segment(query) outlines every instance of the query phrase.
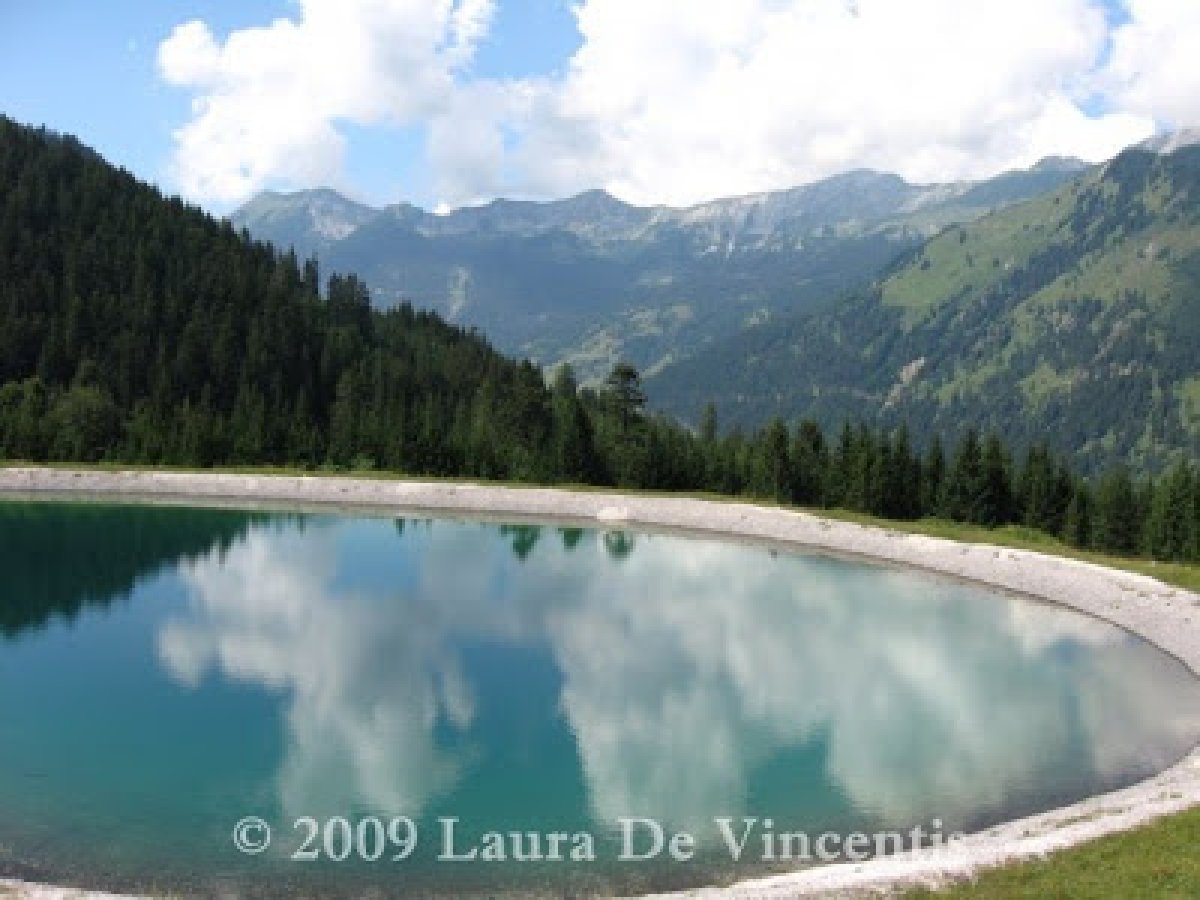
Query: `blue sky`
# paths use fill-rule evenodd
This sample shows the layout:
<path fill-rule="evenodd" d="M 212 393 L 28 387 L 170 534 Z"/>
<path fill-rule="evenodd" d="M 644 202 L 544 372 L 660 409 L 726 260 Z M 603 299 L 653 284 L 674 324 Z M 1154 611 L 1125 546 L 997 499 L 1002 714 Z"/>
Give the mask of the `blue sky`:
<path fill-rule="evenodd" d="M 51 4 L 0 2 L 0 111 L 20 121 L 77 135 L 111 161 L 169 189 L 177 189 L 169 176 L 173 131 L 188 120 L 192 97 L 160 79 L 156 59 L 159 45 L 179 23 L 194 19 L 205 21 L 219 35 L 297 14 L 297 4 L 285 0 L 246 0 L 234 3 L 217 0 L 125 0 L 112 4 L 86 0 L 54 0 Z M 580 41 L 566 0 L 525 0 L 498 6 L 493 38 L 480 48 L 473 69 L 486 77 L 519 77 L 561 70 Z M 418 181 L 423 169 L 421 128 L 355 128 L 352 124 L 347 180 L 364 199 L 395 200 L 402 170 Z"/>
<path fill-rule="evenodd" d="M 182 19 L 197 17 L 205 19 L 224 31 L 253 25 L 288 12 L 288 3 L 224 3 L 214 0 L 180 3 L 157 0 L 122 0 L 118 3 L 98 3 L 93 0 L 55 0 L 51 3 L 6 2 L 0 8 L 0 110 L 17 120 L 73 133 L 111 160 L 151 180 L 162 180 L 172 148 L 171 132 L 187 118 L 191 97 L 162 83 L 157 74 L 155 59 L 158 45 Z"/>
<path fill-rule="evenodd" d="M 719 4 L 659 0 L 136 0 L 114 3 L 59 0 L 45 4 L 6 2 L 0 9 L 0 111 L 22 121 L 73 133 L 117 164 L 220 213 L 264 188 L 293 189 L 329 184 L 372 203 L 412 200 L 428 207 L 479 202 L 498 196 L 554 197 L 600 186 L 634 202 L 688 203 L 715 196 L 790 186 L 855 166 L 889 169 L 918 182 L 980 177 L 1060 152 L 1097 160 L 1157 130 L 1200 122 L 1200 70 L 1190 59 L 1200 40 L 1200 4 L 1190 0 L 832 0 L 726 0 Z"/>

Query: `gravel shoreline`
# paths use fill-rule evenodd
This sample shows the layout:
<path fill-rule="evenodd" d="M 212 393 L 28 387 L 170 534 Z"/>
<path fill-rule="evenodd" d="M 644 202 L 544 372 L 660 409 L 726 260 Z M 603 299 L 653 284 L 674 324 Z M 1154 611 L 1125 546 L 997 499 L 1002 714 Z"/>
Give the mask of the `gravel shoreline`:
<path fill-rule="evenodd" d="M 1037 552 L 966 543 L 821 518 L 807 513 L 744 503 L 543 488 L 519 488 L 472 484 L 321 477 L 159 472 L 106 472 L 25 467 L 0 469 L 0 499 L 98 499 L 271 507 L 334 507 L 382 512 L 428 512 L 469 517 L 575 520 L 599 526 L 676 530 L 865 557 L 977 581 L 1063 605 L 1116 624 L 1149 640 L 1200 675 L 1200 596 L 1145 576 Z M 1036 857 L 1200 804 L 1200 751 L 1199 747 L 1170 769 L 1131 787 L 987 829 L 952 847 L 855 864 L 837 864 L 742 882 L 731 887 L 698 889 L 661 896 L 730 900 L 869 896 L 915 885 L 936 886 L 1006 862 Z M 0 900 L 100 900 L 114 896 L 0 879 Z"/>

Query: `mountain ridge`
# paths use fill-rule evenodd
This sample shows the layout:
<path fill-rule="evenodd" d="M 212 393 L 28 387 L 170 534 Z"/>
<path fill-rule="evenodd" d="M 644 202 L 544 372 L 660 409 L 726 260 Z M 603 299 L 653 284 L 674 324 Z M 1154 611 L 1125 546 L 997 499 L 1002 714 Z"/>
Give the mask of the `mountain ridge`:
<path fill-rule="evenodd" d="M 892 174 L 858 169 L 797 188 L 715 200 L 685 208 L 632 206 L 599 189 L 550 202 L 501 199 L 436 215 L 404 202 L 376 210 L 321 191 L 263 195 L 230 216 L 235 225 L 280 247 L 293 246 L 301 257 L 316 254 L 326 267 L 358 273 L 371 287 L 376 304 L 385 307 L 404 301 L 430 309 L 459 324 L 480 328 L 504 351 L 527 356 L 546 366 L 569 361 L 586 382 L 601 379 L 619 358 L 652 373 L 729 334 L 798 309 L 833 302 L 842 292 L 866 281 L 899 254 L 952 223 L 972 220 L 998 207 L 1039 193 L 1083 169 L 1082 162 L 1061 161 L 1038 169 L 1005 173 L 990 181 L 915 186 Z"/>
<path fill-rule="evenodd" d="M 930 203 L 963 194 L 999 179 L 1048 173 L 1078 173 L 1092 165 L 1075 157 L 1052 156 L 1043 158 L 1028 168 L 1007 170 L 989 178 L 943 182 L 910 182 L 897 174 L 869 168 L 857 168 L 791 187 L 722 196 L 688 205 L 651 204 L 643 205 L 625 202 L 603 188 L 590 188 L 564 197 L 545 200 L 498 197 L 481 204 L 470 204 L 444 211 L 432 211 L 405 200 L 379 206 L 354 200 L 334 188 L 325 186 L 291 191 L 264 189 L 226 216 L 237 226 L 250 228 L 261 216 L 274 214 L 281 206 L 313 208 L 315 203 L 338 203 L 368 217 L 386 214 L 420 223 L 423 233 L 446 233 L 447 229 L 435 223 L 488 219 L 501 210 L 555 210 L 606 207 L 610 213 L 643 215 L 648 223 L 705 219 L 732 208 L 754 208 L 846 189 L 878 188 L 883 182 L 916 193 L 916 200 L 906 203 L 899 212 L 912 212 Z M 546 231 L 558 223 L 552 216 L 540 226 Z"/>

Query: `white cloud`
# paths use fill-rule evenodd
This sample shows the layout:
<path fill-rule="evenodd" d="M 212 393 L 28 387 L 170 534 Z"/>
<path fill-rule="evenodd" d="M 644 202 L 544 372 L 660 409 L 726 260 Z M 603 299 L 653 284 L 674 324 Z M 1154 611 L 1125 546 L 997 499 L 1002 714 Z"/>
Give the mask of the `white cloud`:
<path fill-rule="evenodd" d="M 629 199 L 690 203 L 718 193 L 739 193 L 794 184 L 860 165 L 894 171 L 919 182 L 983 176 L 1055 153 L 1071 152 L 1099 160 L 1151 132 L 1149 119 L 1117 114 L 1091 120 L 1080 112 L 1088 75 L 1103 52 L 1107 29 L 1102 11 L 1087 0 L 1020 0 L 965 4 L 955 0 L 805 0 L 751 0 L 701 5 L 682 0 L 637 3 L 618 0 L 586 0 L 577 11 L 584 42 L 557 97 L 564 124 L 534 121 L 532 131 L 586 121 L 603 143 L 587 175 Z"/>
<path fill-rule="evenodd" d="M 236 31 L 219 43 L 206 24 L 195 20 L 178 26 L 158 48 L 159 72 L 168 83 L 195 91 L 191 120 L 176 132 L 175 176 L 182 192 L 193 198 L 225 202 L 240 200 L 271 181 L 308 185 L 339 179 L 346 143 L 336 126 L 343 121 L 361 125 L 400 124 L 425 121 L 453 95 L 455 72 L 467 66 L 491 16 L 492 0 L 301 0 L 299 20 L 279 19 L 267 26 Z"/>
<path fill-rule="evenodd" d="M 430 184 L 410 189 L 456 205 L 506 195 L 544 198 L 602 186 L 630 201 L 684 204 L 718 196 L 791 186 L 861 165 L 896 172 L 916 182 L 982 177 L 1059 153 L 1098 161 L 1151 134 L 1157 124 L 1183 125 L 1200 117 L 1200 70 L 1191 64 L 1191 48 L 1200 45 L 1200 6 L 1190 0 L 1126 0 L 1129 23 L 1112 27 L 1101 0 L 839 0 L 580 0 L 574 8 L 581 44 L 560 75 L 508 80 L 473 77 L 469 66 L 476 50 L 490 35 L 495 3 L 515 0 L 301 0 L 299 18 L 232 33 L 221 43 L 200 21 L 181 24 L 159 48 L 160 73 L 168 82 L 194 91 L 193 118 L 177 132 L 176 174 L 180 190 L 197 199 L 231 203 L 268 184 L 307 186 L 341 181 L 346 145 L 340 124 L 414 123 L 426 129 Z"/>
<path fill-rule="evenodd" d="M 256 530 L 224 554 L 213 553 L 180 567 L 193 602 L 193 615 L 168 622 L 158 635 L 159 654 L 169 673 L 186 686 L 196 686 L 214 668 L 233 680 L 287 693 L 287 751 L 277 776 L 280 803 L 291 815 L 331 815 L 354 808 L 419 813 L 426 803 L 455 784 L 462 760 L 438 747 L 433 728 L 440 720 L 461 731 L 474 719 L 474 697 L 446 646 L 444 622 L 409 616 L 403 597 L 335 587 L 336 557 L 332 530 L 318 523 L 312 530 L 279 534 Z M 481 584 L 486 574 L 450 565 L 467 597 L 485 598 Z"/>
<path fill-rule="evenodd" d="M 241 542 L 180 565 L 190 605 L 161 628 L 157 647 L 169 674 L 193 687 L 212 674 L 279 693 L 285 733 L 275 787 L 288 817 L 360 809 L 423 814 L 435 799 L 453 800 L 465 771 L 487 772 L 496 750 L 470 732 L 472 724 L 495 714 L 464 647 L 506 647 L 553 659 L 559 674 L 557 707 L 573 734 L 592 816 L 599 824 L 637 813 L 701 834 L 714 815 L 756 814 L 749 791 L 765 764 L 817 738 L 828 742 L 823 773 L 857 810 L 901 828 L 926 820 L 931 810 L 955 828 L 982 812 L 999 815 L 1066 759 L 1101 782 L 1161 770 L 1195 737 L 1200 711 L 1191 681 L 1180 680 L 1177 661 L 1140 645 L 1115 627 L 1054 606 L 967 592 L 952 582 L 914 573 L 754 551 L 714 541 L 638 535 L 635 551 L 615 568 L 602 541 L 589 537 L 566 553 L 548 528 L 523 563 L 489 526 L 439 523 L 395 542 L 390 521 L 254 529 Z M 345 565 L 338 552 L 347 545 L 377 551 L 380 566 Z M 447 726 L 468 739 L 463 747 L 437 738 Z M 746 566 L 746 552 L 761 553 L 759 564 Z"/>
<path fill-rule="evenodd" d="M 1192 0 L 1127 0 L 1126 5 L 1130 21 L 1116 29 L 1113 38 L 1112 54 L 1104 75 L 1105 87 L 1115 101 L 1124 108 L 1155 118 L 1168 127 L 1179 128 L 1200 124 L 1200 66 L 1196 65 L 1197 50 L 1200 46 L 1200 5 Z"/>

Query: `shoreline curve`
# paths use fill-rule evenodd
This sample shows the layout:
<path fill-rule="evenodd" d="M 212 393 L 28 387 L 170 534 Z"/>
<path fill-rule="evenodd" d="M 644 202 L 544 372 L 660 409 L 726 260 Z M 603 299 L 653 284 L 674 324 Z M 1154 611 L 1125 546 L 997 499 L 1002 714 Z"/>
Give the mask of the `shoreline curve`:
<path fill-rule="evenodd" d="M 129 501 L 273 508 L 356 509 L 365 511 L 449 514 L 473 518 L 527 518 L 576 521 L 603 528 L 667 529 L 807 551 L 831 552 L 961 578 L 1059 604 L 1126 629 L 1175 657 L 1200 678 L 1200 595 L 1162 583 L 1153 577 L 1044 553 L 912 534 L 886 528 L 823 518 L 811 513 L 744 502 L 556 488 L 338 477 L 132 471 L 94 471 L 33 467 L 0 467 L 0 499 Z M 1037 857 L 1200 805 L 1200 750 L 1198 746 L 1175 765 L 1130 787 L 975 832 L 956 845 L 856 863 L 838 863 L 742 881 L 731 885 L 647 896 L 656 900 L 783 900 L 787 898 L 875 896 L 917 886 L 935 887 L 970 877 L 985 868 Z M 39 900 L 114 900 L 115 895 L 0 878 L 0 898 Z"/>

